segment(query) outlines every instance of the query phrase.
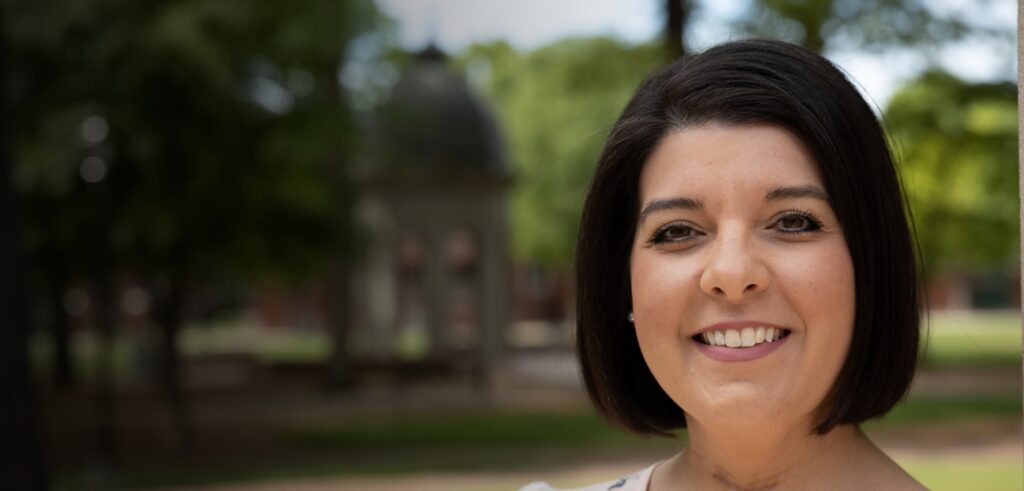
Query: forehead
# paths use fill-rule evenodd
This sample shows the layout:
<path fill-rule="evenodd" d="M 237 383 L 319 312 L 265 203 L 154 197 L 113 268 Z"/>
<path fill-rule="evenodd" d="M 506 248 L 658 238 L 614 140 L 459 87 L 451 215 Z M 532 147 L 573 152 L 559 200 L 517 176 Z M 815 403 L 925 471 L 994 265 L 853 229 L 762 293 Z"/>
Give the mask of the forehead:
<path fill-rule="evenodd" d="M 742 125 L 730 126 L 708 124 L 676 131 L 665 135 L 654 148 L 644 166 L 641 176 L 641 202 L 652 199 L 676 197 L 682 194 L 696 196 L 714 195 L 718 193 L 753 193 L 779 187 L 813 185 L 824 188 L 817 164 L 804 144 L 792 133 L 780 127 L 771 125 Z M 759 200 L 764 197 L 762 193 L 754 196 Z"/>

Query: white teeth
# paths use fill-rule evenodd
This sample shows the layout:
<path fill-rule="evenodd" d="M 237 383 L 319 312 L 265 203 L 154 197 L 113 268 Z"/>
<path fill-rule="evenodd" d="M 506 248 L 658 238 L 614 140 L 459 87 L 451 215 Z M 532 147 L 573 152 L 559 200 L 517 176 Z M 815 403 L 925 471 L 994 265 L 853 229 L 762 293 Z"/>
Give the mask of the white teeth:
<path fill-rule="evenodd" d="M 741 329 L 743 330 L 740 332 L 741 340 L 741 345 L 744 347 L 749 347 L 754 346 L 755 342 L 755 330 L 751 327 Z"/>
<path fill-rule="evenodd" d="M 701 338 L 706 344 L 714 346 L 725 346 L 733 348 L 746 347 L 751 347 L 766 342 L 772 342 L 781 339 L 783 331 L 779 328 L 761 327 L 747 327 L 740 330 L 731 329 L 708 331 L 701 333 Z"/>
<path fill-rule="evenodd" d="M 725 331 L 725 336 L 726 346 L 735 348 L 741 346 L 741 338 L 739 332 L 735 330 L 730 329 Z"/>

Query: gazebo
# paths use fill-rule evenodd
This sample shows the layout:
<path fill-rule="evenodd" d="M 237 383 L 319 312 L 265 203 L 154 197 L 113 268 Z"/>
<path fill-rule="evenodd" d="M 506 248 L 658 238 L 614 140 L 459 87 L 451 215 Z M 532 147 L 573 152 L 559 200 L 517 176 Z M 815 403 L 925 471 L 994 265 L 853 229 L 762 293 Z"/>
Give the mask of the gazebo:
<path fill-rule="evenodd" d="M 364 157 L 356 167 L 357 197 L 355 211 L 356 222 L 366 245 L 353 276 L 354 326 L 349 342 L 355 359 L 415 368 L 438 367 L 471 373 L 479 385 L 485 385 L 501 348 L 508 317 L 507 244 L 507 193 L 511 180 L 494 117 L 461 76 L 449 69 L 446 55 L 432 44 L 415 55 L 374 117 Z"/>

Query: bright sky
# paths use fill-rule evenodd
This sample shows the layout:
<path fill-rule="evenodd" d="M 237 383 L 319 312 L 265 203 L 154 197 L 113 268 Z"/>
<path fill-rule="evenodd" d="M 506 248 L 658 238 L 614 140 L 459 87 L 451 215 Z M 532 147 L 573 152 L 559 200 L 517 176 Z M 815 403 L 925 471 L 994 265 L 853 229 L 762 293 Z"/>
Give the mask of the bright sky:
<path fill-rule="evenodd" d="M 456 52 L 475 42 L 503 39 L 520 49 L 532 49 L 568 36 L 608 34 L 628 41 L 641 42 L 657 36 L 662 27 L 662 0 L 375 0 L 385 14 L 397 21 L 399 42 L 406 48 L 416 49 L 432 39 L 449 52 Z M 855 53 L 834 54 L 832 58 L 850 74 L 879 106 L 883 106 L 901 82 L 914 76 L 923 66 L 923 61 L 908 53 L 893 52 L 882 55 Z M 960 76 L 975 80 L 1011 77 L 1016 71 L 1015 50 L 998 48 L 980 43 L 967 43 L 945 51 L 942 58 L 944 66 Z M 737 16 L 751 0 L 706 0 L 698 3 L 706 8 L 690 24 L 690 42 L 699 49 L 731 38 L 722 20 Z M 1016 21 L 1016 3 L 1011 0 L 980 0 L 991 4 L 984 8 L 969 0 L 936 0 L 930 3 L 935 8 L 956 12 L 960 15 L 1013 31 Z M 1005 53 L 1002 59 L 995 53 Z"/>

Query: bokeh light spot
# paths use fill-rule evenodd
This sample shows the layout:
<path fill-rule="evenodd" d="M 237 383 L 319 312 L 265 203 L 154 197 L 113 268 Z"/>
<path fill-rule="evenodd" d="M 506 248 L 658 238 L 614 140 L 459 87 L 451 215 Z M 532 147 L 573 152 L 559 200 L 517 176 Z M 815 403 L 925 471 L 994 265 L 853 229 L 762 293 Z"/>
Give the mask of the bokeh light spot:
<path fill-rule="evenodd" d="M 84 290 L 80 288 L 73 288 L 66 291 L 63 298 L 63 306 L 66 312 L 71 316 L 76 317 L 84 315 L 88 310 L 90 306 L 90 299 L 88 293 Z"/>
<path fill-rule="evenodd" d="M 95 156 L 91 156 L 84 159 L 80 166 L 79 172 L 82 179 L 89 183 L 97 183 L 101 181 L 105 178 L 107 171 L 107 167 L 106 163 L 102 158 Z"/>
<path fill-rule="evenodd" d="M 101 116 L 93 115 L 85 119 L 81 126 L 81 134 L 83 139 L 89 143 L 96 144 L 103 142 L 107 137 L 109 133 L 109 126 L 107 120 Z"/>

